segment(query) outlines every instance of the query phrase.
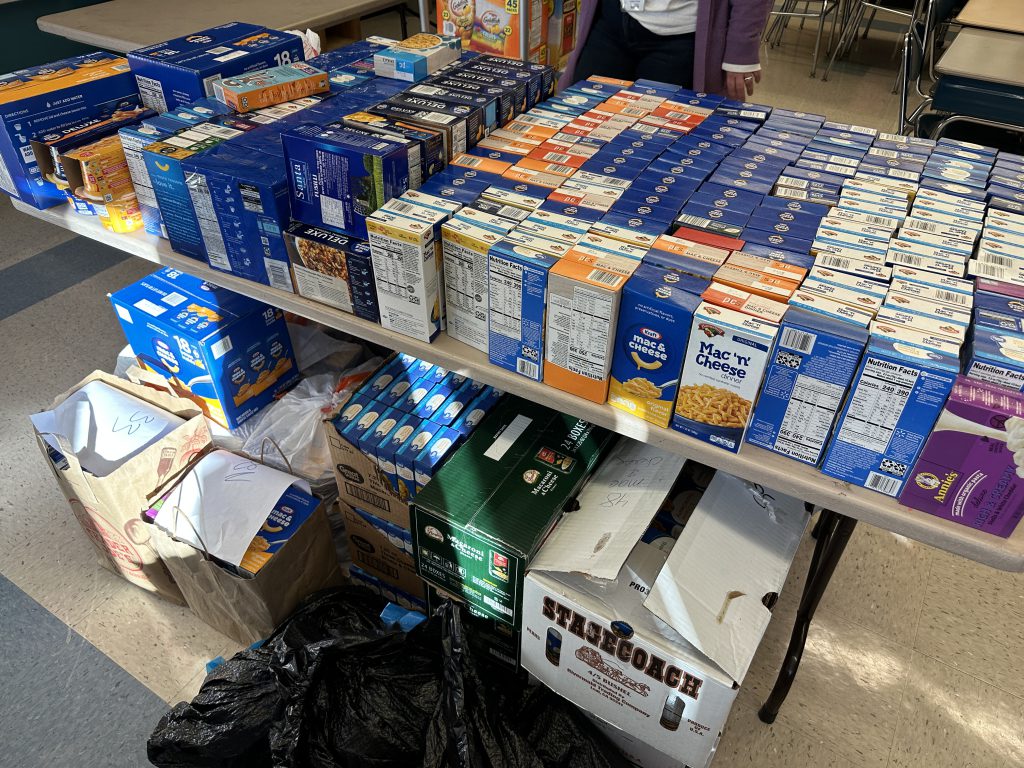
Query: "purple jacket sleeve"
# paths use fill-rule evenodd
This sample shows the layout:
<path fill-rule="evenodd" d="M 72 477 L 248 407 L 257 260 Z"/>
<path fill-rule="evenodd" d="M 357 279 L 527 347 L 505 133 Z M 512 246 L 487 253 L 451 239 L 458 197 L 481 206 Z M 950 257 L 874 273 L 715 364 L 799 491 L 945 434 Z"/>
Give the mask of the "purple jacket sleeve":
<path fill-rule="evenodd" d="M 772 0 L 729 0 L 729 12 L 723 61 L 731 64 L 750 65 L 759 63 L 760 40 L 772 5 Z"/>

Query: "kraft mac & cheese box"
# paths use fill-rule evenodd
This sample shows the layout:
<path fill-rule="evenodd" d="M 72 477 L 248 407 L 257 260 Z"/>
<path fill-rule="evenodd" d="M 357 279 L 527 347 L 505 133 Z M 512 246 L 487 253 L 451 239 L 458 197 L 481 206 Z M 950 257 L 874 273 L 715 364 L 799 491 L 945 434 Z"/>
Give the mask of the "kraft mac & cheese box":
<path fill-rule="evenodd" d="M 536 381 L 543 381 L 545 309 L 547 301 L 549 272 L 558 261 L 557 257 L 538 252 L 524 246 L 501 240 L 488 253 L 488 355 L 491 363 L 518 373 Z"/>
<path fill-rule="evenodd" d="M 327 126 L 304 125 L 282 133 L 282 139 L 289 171 L 292 215 L 295 219 L 311 225 L 331 227 L 363 239 L 367 237 L 366 218 L 390 199 L 399 196 L 409 188 L 408 147 L 384 137 L 372 135 L 343 126 Z"/>
<path fill-rule="evenodd" d="M 831 434 L 832 428 L 867 341 L 868 332 L 856 325 L 792 307 L 786 314 L 771 352 L 763 386 L 752 415 L 746 439 L 750 443 L 816 466 Z"/>
<path fill-rule="evenodd" d="M 154 44 L 129 52 L 128 59 L 144 104 L 159 112 L 165 112 L 203 97 L 214 95 L 214 81 L 256 70 L 299 62 L 304 59 L 302 39 L 295 35 L 241 22 L 230 22 L 225 24 L 169 41 Z"/>
<path fill-rule="evenodd" d="M 105 120 L 137 108 L 139 100 L 126 59 L 106 52 L 96 52 L 0 75 L 0 189 L 30 205 L 42 209 L 66 202 L 67 198 L 52 181 L 43 178 L 30 144 L 32 139 L 92 119 Z"/>
<path fill-rule="evenodd" d="M 520 624 L 523 580 L 531 558 L 562 515 L 565 503 L 575 496 L 596 465 L 614 443 L 614 434 L 580 419 L 519 398 L 506 398 L 418 493 L 412 511 L 412 529 L 418 574 L 428 583 L 453 594 L 488 616 L 515 627 Z"/>
<path fill-rule="evenodd" d="M 951 389 L 959 369 L 959 360 L 954 356 L 888 339 L 871 337 L 828 447 L 821 469 L 822 473 L 895 497 L 899 495 Z"/>
<path fill-rule="evenodd" d="M 544 383 L 597 403 L 604 403 L 608 398 L 609 377 L 614 350 L 615 328 L 620 309 L 621 289 L 629 275 L 598 269 L 570 258 L 562 258 L 550 269 L 545 334 Z"/>
<path fill-rule="evenodd" d="M 294 291 L 289 269 L 289 261 L 282 230 L 289 225 L 290 215 L 286 166 L 282 157 L 238 147 L 229 142 L 182 162 L 187 185 L 203 238 L 208 262 L 212 268 L 288 292 Z"/>
<path fill-rule="evenodd" d="M 1010 536 L 1024 513 L 1024 482 L 1019 473 L 1022 460 L 1018 445 L 1024 422 L 1024 398 L 1019 393 L 959 376 L 916 465 L 900 496 L 900 502 L 913 508 L 1004 538 Z"/>
<path fill-rule="evenodd" d="M 232 429 L 239 426 L 295 383 L 299 375 L 283 314 L 280 310 L 167 267 L 109 296 L 129 343 L 144 366 L 168 379 L 173 391 L 196 402 L 210 418 Z"/>
<path fill-rule="evenodd" d="M 440 240 L 434 236 L 434 228 L 429 222 L 400 216 L 381 210 L 366 218 L 380 317 L 381 326 L 429 343 L 444 329 L 444 306 L 443 259 Z"/>
<path fill-rule="evenodd" d="M 770 348 L 778 331 L 778 326 L 733 310 L 702 302 L 695 311 L 682 369 L 672 423 L 673 429 L 733 452 L 740 448 L 768 360 Z"/>
<path fill-rule="evenodd" d="M 613 355 L 608 400 L 612 406 L 662 427 L 667 427 L 671 421 L 686 345 L 693 314 L 700 303 L 699 294 L 707 285 L 707 281 L 680 274 L 670 269 L 645 263 L 637 269 L 623 287 Z"/>
<path fill-rule="evenodd" d="M 380 318 L 374 277 L 371 251 L 368 243 L 333 231 L 296 222 L 284 233 L 295 290 L 298 294 L 375 322 Z"/>

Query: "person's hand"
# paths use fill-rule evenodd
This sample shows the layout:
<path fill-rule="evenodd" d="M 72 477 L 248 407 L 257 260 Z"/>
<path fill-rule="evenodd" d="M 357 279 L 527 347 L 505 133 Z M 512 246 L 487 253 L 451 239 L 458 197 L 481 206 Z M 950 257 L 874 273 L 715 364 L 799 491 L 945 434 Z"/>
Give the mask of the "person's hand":
<path fill-rule="evenodd" d="M 748 97 L 753 95 L 755 83 L 761 82 L 761 70 L 756 70 L 751 72 L 742 72 L 724 71 L 725 77 L 726 92 L 729 98 L 741 102 L 746 101 Z"/>

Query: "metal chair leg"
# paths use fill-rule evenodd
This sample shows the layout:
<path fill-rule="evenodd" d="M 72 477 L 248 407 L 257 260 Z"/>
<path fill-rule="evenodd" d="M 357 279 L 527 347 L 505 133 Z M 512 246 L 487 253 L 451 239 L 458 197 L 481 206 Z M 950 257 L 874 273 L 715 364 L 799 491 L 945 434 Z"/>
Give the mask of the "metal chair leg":
<path fill-rule="evenodd" d="M 866 39 L 868 35 L 870 29 L 876 17 L 877 9 L 873 7 L 868 18 L 862 34 L 862 39 Z"/>
<path fill-rule="evenodd" d="M 403 2 L 397 9 L 400 16 L 400 24 L 403 40 L 408 38 L 408 11 L 406 6 Z"/>
<path fill-rule="evenodd" d="M 859 20 L 863 15 L 864 6 L 858 2 L 857 6 L 849 20 L 845 24 L 838 43 L 833 51 L 822 77 L 822 81 L 827 81 L 836 59 L 842 52 L 849 39 L 856 36 L 856 30 L 859 25 Z"/>
<path fill-rule="evenodd" d="M 828 7 L 828 0 L 823 0 L 821 10 L 818 17 L 818 23 L 815 40 L 810 77 L 815 78 L 818 62 L 823 28 Z"/>

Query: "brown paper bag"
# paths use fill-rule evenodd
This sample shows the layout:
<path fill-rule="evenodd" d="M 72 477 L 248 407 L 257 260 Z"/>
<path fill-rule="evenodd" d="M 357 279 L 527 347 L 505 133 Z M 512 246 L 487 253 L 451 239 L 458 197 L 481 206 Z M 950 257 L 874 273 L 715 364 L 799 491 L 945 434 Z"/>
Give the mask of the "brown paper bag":
<path fill-rule="evenodd" d="M 230 573 L 202 552 L 187 544 L 175 540 L 153 525 L 152 540 L 184 595 L 186 603 L 201 620 L 240 643 L 249 645 L 268 636 L 307 596 L 319 590 L 342 584 L 342 577 L 326 514 L 322 504 L 254 576 L 247 578 Z"/>
<path fill-rule="evenodd" d="M 57 397 L 50 409 L 54 408 L 91 381 L 100 381 L 186 419 L 185 423 L 105 477 L 100 478 L 84 471 L 70 450 L 63 451 L 67 464 L 66 468 L 55 467 L 42 435 L 36 431 L 36 439 L 46 461 L 77 519 L 97 549 L 101 564 L 138 586 L 180 604 L 185 603 L 182 595 L 154 547 L 150 536 L 151 528 L 142 521 L 141 514 L 164 488 L 168 487 L 185 473 L 210 447 L 211 439 L 205 419 L 193 403 L 96 371 L 67 392 Z"/>

